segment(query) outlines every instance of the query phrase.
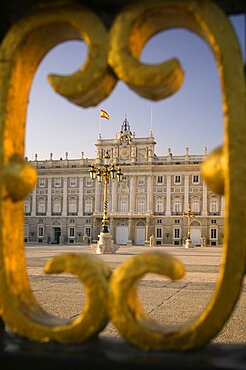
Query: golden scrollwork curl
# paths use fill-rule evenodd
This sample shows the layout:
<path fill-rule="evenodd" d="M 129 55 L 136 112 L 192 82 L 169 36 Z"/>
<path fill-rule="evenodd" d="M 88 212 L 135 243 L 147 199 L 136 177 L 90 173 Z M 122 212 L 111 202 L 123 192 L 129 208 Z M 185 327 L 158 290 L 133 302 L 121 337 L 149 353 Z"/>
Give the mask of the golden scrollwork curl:
<path fill-rule="evenodd" d="M 139 280 L 147 273 L 154 273 L 166 276 L 173 280 L 181 279 L 185 273 L 184 265 L 177 259 L 167 254 L 147 253 L 142 255 L 134 256 L 119 266 L 114 272 L 110 280 L 108 307 L 110 316 L 112 321 L 124 338 L 133 344 L 146 350 L 150 349 L 162 349 L 172 343 L 172 332 L 164 327 L 157 324 L 157 322 L 150 318 L 144 310 L 137 296 L 137 289 Z"/>
<path fill-rule="evenodd" d="M 156 100 L 162 99 L 176 92 L 182 86 L 183 78 L 183 71 L 178 60 L 174 58 L 159 65 L 149 65 L 139 62 L 142 50 L 147 41 L 155 34 L 177 24 L 177 15 L 183 17 L 177 6 L 172 6 L 172 2 L 154 1 L 138 1 L 132 6 L 127 8 L 118 15 L 110 32 L 110 39 L 109 62 L 119 79 L 125 82 L 132 89 L 142 96 L 149 99 Z"/>
<path fill-rule="evenodd" d="M 63 2 L 58 6 L 46 5 L 42 8 L 37 8 L 10 29 L 0 48 L 0 146 L 0 167 L 2 176 L 0 204 L 1 218 L 0 241 L 0 313 L 6 324 L 17 334 L 41 341 L 55 340 L 61 342 L 74 342 L 83 341 L 101 329 L 110 315 L 128 341 L 144 349 L 186 349 L 201 346 L 219 333 L 233 309 L 239 296 L 246 263 L 246 234 L 244 223 L 246 216 L 246 160 L 246 139 L 245 84 L 242 58 L 236 36 L 228 19 L 216 5 L 208 0 L 159 0 L 147 1 L 134 1 L 115 20 L 108 39 L 107 32 L 95 14 L 85 8 Z M 182 275 L 181 265 L 168 257 L 167 262 L 159 264 L 157 257 L 152 255 L 140 257 L 117 269 L 110 279 L 110 300 L 108 310 L 101 302 L 102 315 L 96 325 L 86 333 L 85 323 L 90 326 L 92 318 L 88 304 L 85 308 L 87 318 L 82 314 L 72 322 L 52 317 L 41 308 L 35 299 L 29 285 L 26 269 L 23 236 L 23 199 L 35 184 L 36 174 L 23 159 L 26 111 L 31 83 L 38 64 L 47 52 L 59 42 L 73 38 L 84 38 L 90 51 L 85 66 L 73 76 L 61 77 L 51 75 L 50 80 L 57 92 L 79 105 L 88 106 L 97 104 L 111 92 L 118 77 L 141 95 L 153 99 L 160 99 L 173 93 L 181 86 L 183 75 L 179 62 L 174 60 L 155 66 L 146 66 L 139 63 L 139 56 L 147 40 L 158 31 L 174 27 L 182 27 L 192 31 L 205 40 L 215 55 L 221 85 L 224 120 L 224 148 L 213 153 L 203 165 L 204 176 L 213 189 L 225 196 L 225 226 L 223 259 L 216 288 L 205 310 L 190 324 L 166 334 L 148 318 L 136 299 L 136 286 L 131 287 L 124 279 L 130 275 L 132 283 L 142 275 L 134 270 L 136 262 L 141 260 L 142 273 L 152 272 L 165 273 L 173 278 Z M 88 257 L 62 256 L 49 263 L 46 269 L 48 273 L 66 271 L 77 274 L 86 286 L 89 302 L 95 302 L 87 275 L 93 276 L 93 287 L 98 286 L 104 295 L 103 301 L 107 303 L 109 268 L 104 264 Z M 121 311 L 112 306 L 112 302 L 122 302 L 125 293 L 125 300 Z M 134 320 L 130 311 L 136 315 Z"/>

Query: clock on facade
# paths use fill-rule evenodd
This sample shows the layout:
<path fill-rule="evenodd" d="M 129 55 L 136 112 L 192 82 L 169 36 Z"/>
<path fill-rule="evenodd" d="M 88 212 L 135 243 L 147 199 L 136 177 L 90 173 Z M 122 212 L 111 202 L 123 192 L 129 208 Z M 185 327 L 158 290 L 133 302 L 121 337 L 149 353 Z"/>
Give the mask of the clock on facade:
<path fill-rule="evenodd" d="M 127 158 L 129 155 L 129 149 L 127 148 L 122 148 L 120 151 L 120 156 L 123 158 Z"/>

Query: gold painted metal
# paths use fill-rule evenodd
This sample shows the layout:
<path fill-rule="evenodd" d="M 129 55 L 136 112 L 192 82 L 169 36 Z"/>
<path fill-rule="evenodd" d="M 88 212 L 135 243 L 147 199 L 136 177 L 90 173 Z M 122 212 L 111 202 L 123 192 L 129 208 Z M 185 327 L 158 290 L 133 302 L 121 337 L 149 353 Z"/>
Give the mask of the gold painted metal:
<path fill-rule="evenodd" d="M 7 164 L 4 169 L 4 179 L 6 184 L 6 188 L 8 196 L 15 202 L 19 201 L 24 200 L 27 195 L 32 191 L 35 185 L 37 176 L 36 171 L 32 165 L 31 165 L 22 158 L 18 156 L 13 156 Z"/>
<path fill-rule="evenodd" d="M 112 29 L 110 37 L 111 47 L 108 61 L 118 76 L 126 82 L 141 95 L 154 99 L 156 98 L 153 86 L 148 78 L 148 73 L 141 69 L 142 76 L 137 74 L 137 67 L 142 67 L 137 60 L 144 45 L 144 41 L 158 29 L 158 31 L 175 27 L 185 28 L 199 35 L 210 47 L 216 59 L 221 86 L 224 120 L 224 133 L 223 160 L 220 155 L 221 175 L 213 180 L 216 188 L 220 190 L 224 182 L 225 208 L 225 231 L 224 236 L 223 259 L 217 283 L 216 288 L 206 308 L 197 319 L 178 330 L 174 330 L 169 333 L 168 338 L 164 335 L 155 342 L 151 340 L 143 342 L 135 340 L 135 335 L 131 335 L 131 329 L 125 319 L 125 323 L 128 331 L 127 340 L 143 349 L 185 349 L 197 347 L 206 343 L 220 332 L 238 299 L 245 270 L 246 254 L 246 233 L 243 222 L 246 218 L 246 176 L 246 151 L 245 140 L 246 136 L 245 85 L 242 58 L 239 45 L 232 27 L 225 15 L 216 5 L 209 1 L 175 1 L 157 0 L 155 1 L 137 1 L 118 16 Z M 206 180 L 210 175 L 211 179 L 218 172 L 213 167 L 207 170 Z M 162 73 L 156 69 L 156 78 Z M 203 173 L 208 165 L 204 164 Z M 143 85 L 144 93 L 140 90 Z"/>
<path fill-rule="evenodd" d="M 100 20 L 89 10 L 79 7 L 53 4 L 32 10 L 31 14 L 12 27 L 1 44 L 0 51 L 0 145 L 1 193 L 0 204 L 1 218 L 0 241 L 0 314 L 7 325 L 18 335 L 41 341 L 55 340 L 59 342 L 74 342 L 83 341 L 96 333 L 105 324 L 107 293 L 106 277 L 99 262 L 86 258 L 82 261 L 78 259 L 67 260 L 68 266 L 64 261 L 64 271 L 67 267 L 70 272 L 81 270 L 86 272 L 87 276 L 83 277 L 83 271 L 78 273 L 85 284 L 90 298 L 90 289 L 97 291 L 97 297 L 89 300 L 94 304 L 86 308 L 86 317 L 91 309 L 98 318 L 84 320 L 83 316 L 72 321 L 52 317 L 41 308 L 32 293 L 27 276 L 23 237 L 24 222 L 23 207 L 23 200 L 26 194 L 31 191 L 36 179 L 35 170 L 30 168 L 29 164 L 22 159 L 24 155 L 24 141 L 26 113 L 30 88 L 34 74 L 38 65 L 47 52 L 58 43 L 66 40 L 84 38 L 88 45 L 89 53 L 86 65 L 82 71 L 75 76 L 83 81 L 75 86 L 74 95 L 68 90 L 69 98 L 73 99 L 76 94 L 83 94 L 79 104 L 88 105 L 94 105 L 108 94 L 112 86 L 112 77 L 107 66 L 107 34 Z M 84 321 L 89 323 L 88 328 L 84 328 Z M 95 306 L 100 308 L 100 313 L 96 312 Z M 89 279 L 90 274 L 94 275 Z"/>
<path fill-rule="evenodd" d="M 225 157 L 223 151 L 223 146 L 216 148 L 213 152 L 209 154 L 208 158 L 203 162 L 201 169 L 201 173 L 207 184 L 211 190 L 220 195 L 224 195 L 225 173 Z"/>
<path fill-rule="evenodd" d="M 143 276 L 147 273 L 154 273 L 166 276 L 173 280 L 181 279 L 185 273 L 185 269 L 182 263 L 177 259 L 170 255 L 162 253 L 148 253 L 135 256 L 130 258 L 119 266 L 113 273 L 109 282 L 109 289 L 108 310 L 112 321 L 123 337 L 131 343 L 145 350 L 152 348 L 157 349 L 162 349 L 165 344 L 169 345 L 172 340 L 171 330 L 160 325 L 155 321 L 146 313 L 139 300 L 137 294 L 138 283 Z"/>
<path fill-rule="evenodd" d="M 189 203 L 188 205 L 188 209 L 186 212 L 184 209 L 183 216 L 185 218 L 187 218 L 187 226 L 188 230 L 187 235 L 187 239 L 191 240 L 190 236 L 190 232 L 191 218 L 195 218 L 196 214 L 195 212 L 191 210 L 191 207 Z"/>
<path fill-rule="evenodd" d="M 0 50 L 0 146 L 1 193 L 0 204 L 1 218 L 0 241 L 0 314 L 12 331 L 18 335 L 41 341 L 75 342 L 84 341 L 103 327 L 110 314 L 115 324 L 130 343 L 144 349 L 186 349 L 201 346 L 217 335 L 223 327 L 238 299 L 246 264 L 246 231 L 244 227 L 246 216 L 246 144 L 245 84 L 242 58 L 238 42 L 230 22 L 219 8 L 208 0 L 154 0 L 150 1 L 135 1 L 117 17 L 111 29 L 109 44 L 106 31 L 98 18 L 87 9 L 62 3 L 56 3 L 33 9 L 30 15 L 13 26 L 3 41 Z M 215 167 L 216 160 L 208 160 L 203 167 L 204 178 L 214 189 L 225 196 L 225 225 L 223 259 L 216 288 L 206 308 L 197 319 L 177 330 L 162 328 L 150 321 L 136 299 L 136 286 L 130 286 L 142 276 L 135 266 L 141 266 L 142 274 L 149 272 L 164 273 L 174 279 L 184 273 L 172 273 L 181 264 L 173 259 L 152 255 L 140 256 L 117 268 L 110 281 L 110 299 L 108 300 L 108 286 L 107 281 L 110 271 L 106 265 L 86 256 L 60 256 L 46 267 L 47 272 L 58 272 L 65 271 L 77 274 L 86 287 L 89 300 L 85 308 L 86 314 L 72 321 L 51 317 L 37 303 L 30 289 L 26 270 L 23 237 L 23 198 L 35 184 L 35 173 L 23 162 L 25 123 L 29 92 L 33 76 L 39 63 L 46 53 L 57 43 L 73 38 L 83 38 L 88 45 L 89 55 L 85 66 L 73 77 L 49 77 L 57 91 L 72 101 L 83 106 L 95 105 L 110 93 L 116 80 L 107 63 L 113 68 L 115 74 L 141 95 L 153 99 L 159 99 L 174 93 L 181 86 L 183 75 L 179 62 L 173 60 L 158 66 L 145 66 L 137 61 L 147 40 L 156 33 L 174 27 L 182 27 L 194 32 L 207 42 L 215 57 L 221 85 L 224 119 L 224 134 L 223 155 L 217 153 L 220 170 Z M 97 318 L 98 312 L 95 308 L 102 310 L 102 315 Z M 111 303 L 122 302 L 122 308 Z M 90 320 L 98 320 L 97 326 Z M 98 299 L 93 297 L 94 292 Z"/>
<path fill-rule="evenodd" d="M 174 17 L 170 13 L 166 5 L 164 10 L 163 2 L 153 1 L 135 1 L 133 6 L 125 9 L 119 14 L 110 31 L 110 40 L 109 63 L 119 78 L 140 95 L 146 98 L 154 100 L 160 100 L 173 94 L 182 86 L 184 73 L 178 60 L 174 58 L 159 65 L 149 65 L 139 62 L 142 50 L 147 41 L 155 34 L 167 28 L 174 23 L 178 12 L 174 10 Z"/>
<path fill-rule="evenodd" d="M 104 179 L 104 193 L 103 202 L 104 206 L 102 222 L 102 232 L 105 233 L 109 233 L 109 226 L 108 205 L 108 188 L 109 180 L 111 177 L 113 181 L 116 177 L 118 182 L 122 181 L 123 174 L 120 167 L 115 167 L 114 163 L 111 165 L 109 164 L 110 156 L 107 150 L 104 158 L 106 162 L 104 166 L 96 166 L 92 163 L 90 171 L 90 177 L 93 179 L 97 178 L 97 179 L 100 185 Z"/>

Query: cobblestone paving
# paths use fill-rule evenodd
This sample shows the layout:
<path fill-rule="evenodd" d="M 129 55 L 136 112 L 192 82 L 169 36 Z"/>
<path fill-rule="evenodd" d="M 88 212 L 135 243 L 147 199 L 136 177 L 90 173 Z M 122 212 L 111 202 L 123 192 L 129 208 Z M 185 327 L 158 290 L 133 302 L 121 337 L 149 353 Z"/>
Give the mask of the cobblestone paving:
<path fill-rule="evenodd" d="M 98 257 L 104 259 L 113 270 L 121 263 L 132 256 L 141 253 L 152 251 L 160 251 L 170 253 L 178 258 L 186 265 L 186 275 L 182 280 L 173 282 L 166 278 L 152 274 L 148 274 L 141 280 L 139 288 L 139 297 L 146 311 L 155 319 L 164 325 L 177 327 L 197 316 L 204 309 L 210 298 L 215 286 L 221 261 L 222 249 L 217 247 L 186 249 L 179 247 L 126 247 L 122 246 L 115 255 L 102 255 Z M 81 246 L 53 246 L 27 245 L 26 250 L 27 268 L 32 289 L 37 299 L 44 308 L 51 314 L 59 317 L 70 318 L 76 317 L 82 311 L 85 298 L 84 290 L 77 278 L 68 274 L 54 275 L 44 275 L 43 268 L 45 262 L 54 256 L 65 253 L 93 253 L 89 247 Z M 230 343 L 246 343 L 246 316 L 245 312 L 246 302 L 246 278 L 240 299 L 230 319 L 220 334 L 215 338 L 213 342 Z M 118 336 L 119 334 L 112 324 L 109 324 L 101 335 L 105 336 Z"/>

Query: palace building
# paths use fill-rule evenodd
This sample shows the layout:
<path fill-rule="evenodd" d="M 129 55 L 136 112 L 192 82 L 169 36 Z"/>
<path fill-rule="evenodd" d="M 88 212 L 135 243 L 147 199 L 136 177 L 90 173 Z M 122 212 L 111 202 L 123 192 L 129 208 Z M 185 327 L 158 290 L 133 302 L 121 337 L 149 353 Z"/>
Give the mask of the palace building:
<path fill-rule="evenodd" d="M 26 198 L 24 207 L 25 217 L 25 231 L 24 235 L 26 243 L 59 243 L 78 244 L 95 243 L 101 230 L 101 224 L 103 213 L 103 186 L 89 176 L 90 167 L 93 163 L 97 165 L 103 164 L 105 153 L 109 152 L 112 162 L 121 167 L 123 174 L 123 181 L 119 183 L 115 180 L 110 180 L 108 192 L 108 208 L 110 220 L 110 232 L 116 244 L 127 245 L 148 245 L 150 236 L 154 236 L 156 245 L 183 245 L 187 235 L 187 218 L 183 218 L 183 212 L 188 210 L 188 205 L 197 215 L 191 220 L 191 238 L 194 245 L 200 246 L 201 244 L 210 246 L 222 244 L 223 234 L 223 228 L 224 198 L 209 190 L 200 175 L 200 167 L 202 162 L 207 156 L 206 147 L 203 155 L 191 155 L 187 147 L 184 155 L 174 156 L 169 148 L 167 155 L 159 156 L 155 154 L 155 140 L 151 131 L 149 138 L 139 138 L 131 131 L 129 123 L 125 118 L 120 130 L 113 139 L 103 139 L 100 134 L 96 144 L 96 158 L 92 159 L 84 158 L 83 151 L 80 159 L 69 159 L 67 152 L 65 159 L 55 160 L 51 152 L 49 160 L 39 160 L 35 154 L 35 160 L 30 162 L 37 170 L 38 180 L 34 191 Z"/>

